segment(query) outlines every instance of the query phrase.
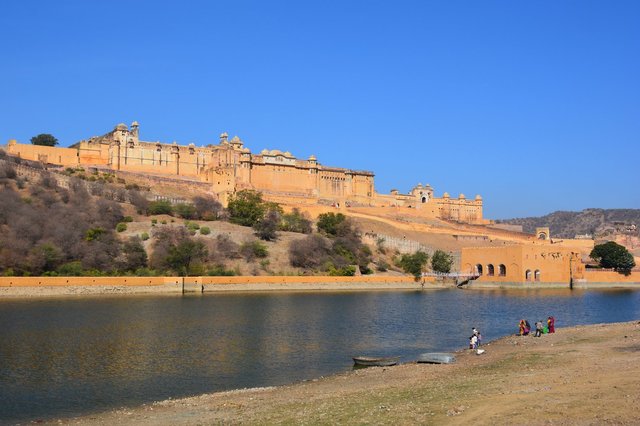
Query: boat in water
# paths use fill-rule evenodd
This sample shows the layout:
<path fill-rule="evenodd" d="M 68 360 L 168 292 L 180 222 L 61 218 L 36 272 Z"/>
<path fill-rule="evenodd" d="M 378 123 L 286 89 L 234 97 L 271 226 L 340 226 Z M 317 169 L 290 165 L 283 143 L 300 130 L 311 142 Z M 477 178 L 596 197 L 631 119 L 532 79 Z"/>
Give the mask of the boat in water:
<path fill-rule="evenodd" d="M 455 356 L 450 353 L 442 353 L 435 352 L 431 353 L 424 353 L 420 355 L 417 360 L 418 363 L 423 363 L 444 364 L 449 364 L 455 362 Z"/>
<path fill-rule="evenodd" d="M 392 366 L 398 364 L 400 356 L 388 357 L 374 357 L 362 356 L 352 357 L 355 366 L 361 366 L 366 367 L 375 366 Z"/>

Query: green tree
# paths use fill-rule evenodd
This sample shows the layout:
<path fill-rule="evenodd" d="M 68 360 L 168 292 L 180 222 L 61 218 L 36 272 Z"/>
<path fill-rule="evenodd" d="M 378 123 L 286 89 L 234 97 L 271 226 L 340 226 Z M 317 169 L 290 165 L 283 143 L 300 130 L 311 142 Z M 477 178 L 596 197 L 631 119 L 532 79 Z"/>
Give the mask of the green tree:
<path fill-rule="evenodd" d="M 337 236 L 340 230 L 340 225 L 345 222 L 346 216 L 341 213 L 335 213 L 332 212 L 328 213 L 323 213 L 318 216 L 317 227 L 319 231 L 329 236 Z"/>
<path fill-rule="evenodd" d="M 183 239 L 176 245 L 170 247 L 166 262 L 171 269 L 178 274 L 186 277 L 190 272 L 192 265 L 196 262 L 203 261 L 207 256 L 207 250 L 204 244 L 200 241 L 195 241 L 191 239 Z"/>
<path fill-rule="evenodd" d="M 282 221 L 280 227 L 282 231 L 294 232 L 306 234 L 310 234 L 312 231 L 312 225 L 311 220 L 308 219 L 305 214 L 300 212 L 299 208 L 293 208 L 292 212 L 283 214 L 282 217 Z"/>
<path fill-rule="evenodd" d="M 165 200 L 152 201 L 148 206 L 147 209 L 148 214 L 153 215 L 157 215 L 164 214 L 171 215 L 173 212 L 173 208 L 170 202 Z"/>
<path fill-rule="evenodd" d="M 267 246 L 259 241 L 258 240 L 243 243 L 240 249 L 240 252 L 248 262 L 252 261 L 256 258 L 265 258 L 269 255 Z"/>
<path fill-rule="evenodd" d="M 441 250 L 436 250 L 433 255 L 431 260 L 431 264 L 433 271 L 443 273 L 447 273 L 451 272 L 451 268 L 453 263 L 453 259 L 451 255 Z"/>
<path fill-rule="evenodd" d="M 190 204 L 183 203 L 179 203 L 173 207 L 173 211 L 180 217 L 186 219 L 192 219 L 196 218 L 197 214 L 195 206 Z"/>
<path fill-rule="evenodd" d="M 52 147 L 58 144 L 58 140 L 53 135 L 49 134 L 40 134 L 36 136 L 35 136 L 30 139 L 31 143 L 35 145 L 47 146 L 51 146 Z"/>
<path fill-rule="evenodd" d="M 635 265 L 635 261 L 632 254 L 623 246 L 611 241 L 606 243 L 597 245 L 591 251 L 590 256 L 593 260 L 597 261 L 602 268 L 612 268 L 618 272 L 628 276 Z"/>
<path fill-rule="evenodd" d="M 423 270 L 427 263 L 429 258 L 428 254 L 421 251 L 418 251 L 413 254 L 403 254 L 398 263 L 398 266 L 402 267 L 405 272 L 410 273 L 415 277 L 416 281 L 421 277 Z"/>
<path fill-rule="evenodd" d="M 266 204 L 262 199 L 262 195 L 260 192 L 252 190 L 241 190 L 230 197 L 227 209 L 229 213 L 229 220 L 230 222 L 244 226 L 254 226 L 259 220 L 263 218 L 267 208 Z"/>

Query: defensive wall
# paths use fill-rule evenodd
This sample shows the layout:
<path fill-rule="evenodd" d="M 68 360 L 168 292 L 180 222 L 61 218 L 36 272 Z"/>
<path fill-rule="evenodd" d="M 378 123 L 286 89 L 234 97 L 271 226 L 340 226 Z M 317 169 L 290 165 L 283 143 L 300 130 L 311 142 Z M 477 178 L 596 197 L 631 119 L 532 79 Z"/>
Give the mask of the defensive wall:
<path fill-rule="evenodd" d="M 312 276 L 232 276 L 225 277 L 0 277 L 0 298 L 21 298 L 65 296 L 157 294 L 164 295 L 191 293 L 256 292 L 291 291 L 403 291 L 453 288 L 453 283 L 433 277 L 425 277 L 419 282 L 408 276 L 369 276 L 347 277 Z M 640 289 L 640 271 L 635 271 L 626 276 L 610 271 L 587 271 L 583 279 L 574 280 L 574 288 L 613 288 Z M 503 288 L 524 289 L 547 288 L 568 288 L 568 282 L 519 282 L 473 281 L 467 288 Z"/>
<path fill-rule="evenodd" d="M 411 290 L 442 287 L 432 279 L 427 279 L 417 282 L 410 276 L 368 276 L 346 277 L 320 276 L 239 276 L 205 277 L 0 277 L 0 297 L 25 297 L 106 294 L 172 294 L 195 293 L 230 292 L 289 291 L 356 291 L 389 290 Z"/>
<path fill-rule="evenodd" d="M 139 138 L 139 123 L 133 122 L 130 127 L 121 123 L 105 134 L 80 141 L 68 148 L 61 148 L 23 144 L 11 139 L 7 146 L 7 153 L 21 158 L 68 167 L 86 166 L 107 168 L 112 171 L 124 171 L 145 175 L 163 175 L 206 182 L 210 191 L 225 205 L 231 194 L 243 189 L 254 189 L 263 192 L 267 200 L 286 204 L 315 203 L 329 203 L 339 207 L 348 203 L 367 207 L 386 206 L 404 207 L 416 210 L 422 217 L 447 219 L 467 223 L 485 223 L 482 211 L 483 201 L 479 195 L 469 200 L 463 194 L 451 198 L 447 192 L 440 198 L 435 197 L 432 186 L 419 184 L 406 194 L 393 189 L 390 194 L 378 194 L 374 187 L 374 172 L 321 165 L 313 154 L 306 159 L 298 159 L 289 152 L 265 149 L 257 153 L 252 153 L 237 136 L 230 139 L 226 133 L 221 134 L 219 143 L 200 146 L 144 141 Z"/>

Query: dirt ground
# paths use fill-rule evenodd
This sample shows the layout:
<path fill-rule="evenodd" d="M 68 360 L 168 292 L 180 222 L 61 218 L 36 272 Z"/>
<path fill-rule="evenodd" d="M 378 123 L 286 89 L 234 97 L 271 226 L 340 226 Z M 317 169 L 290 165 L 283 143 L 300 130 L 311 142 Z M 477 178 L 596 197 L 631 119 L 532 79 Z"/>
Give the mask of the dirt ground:
<path fill-rule="evenodd" d="M 469 350 L 457 352 L 457 363 L 448 365 L 414 364 L 362 369 L 289 386 L 232 391 L 176 400 L 168 400 L 130 409 L 122 409 L 95 415 L 52 422 L 67 424 L 109 425 L 118 424 L 157 425 L 250 424 L 484 424 L 511 425 L 515 424 L 540 425 L 638 424 L 640 401 L 640 321 L 626 323 L 563 328 L 539 338 L 511 336 L 484 345 L 485 353 L 480 356 Z"/>

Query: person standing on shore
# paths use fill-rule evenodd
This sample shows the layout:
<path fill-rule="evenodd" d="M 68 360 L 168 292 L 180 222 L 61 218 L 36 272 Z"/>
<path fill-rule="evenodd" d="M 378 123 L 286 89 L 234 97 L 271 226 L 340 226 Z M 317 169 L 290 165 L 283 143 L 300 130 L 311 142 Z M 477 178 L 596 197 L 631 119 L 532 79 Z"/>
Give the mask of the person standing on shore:
<path fill-rule="evenodd" d="M 474 327 L 472 330 L 473 331 L 473 335 L 476 336 L 476 341 L 477 339 L 476 346 L 476 347 L 480 347 L 482 338 L 481 334 L 478 329 Z"/>
<path fill-rule="evenodd" d="M 543 325 L 542 320 L 539 320 L 539 321 L 535 323 L 536 329 L 536 331 L 534 337 L 540 337 L 542 334 L 543 329 Z"/>
<path fill-rule="evenodd" d="M 477 349 L 477 344 L 478 340 L 476 335 L 474 334 L 470 337 L 470 341 L 469 348 L 472 349 Z"/>
<path fill-rule="evenodd" d="M 555 319 L 553 316 L 549 316 L 547 320 L 548 332 L 549 333 L 555 333 Z"/>

